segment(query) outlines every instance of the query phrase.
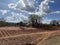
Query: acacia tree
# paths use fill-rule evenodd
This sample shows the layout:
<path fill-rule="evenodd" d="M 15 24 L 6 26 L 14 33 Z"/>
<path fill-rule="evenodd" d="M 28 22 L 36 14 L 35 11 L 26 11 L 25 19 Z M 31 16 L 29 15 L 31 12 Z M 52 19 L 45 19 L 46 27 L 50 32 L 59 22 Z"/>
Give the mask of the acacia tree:
<path fill-rule="evenodd" d="M 41 22 L 42 19 L 43 18 L 37 15 L 30 15 L 29 19 L 30 17 L 30 20 L 31 24 L 32 22 L 32 26 L 36 26 L 37 24 Z"/>

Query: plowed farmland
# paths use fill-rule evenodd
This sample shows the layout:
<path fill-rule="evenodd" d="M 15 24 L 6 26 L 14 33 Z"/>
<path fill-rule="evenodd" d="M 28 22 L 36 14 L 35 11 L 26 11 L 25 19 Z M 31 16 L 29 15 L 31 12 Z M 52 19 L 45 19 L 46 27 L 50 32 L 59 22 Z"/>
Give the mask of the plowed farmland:
<path fill-rule="evenodd" d="M 0 45 L 56 45 L 56 44 L 60 45 L 59 41 L 60 43 L 60 37 L 59 39 L 60 35 L 60 30 L 45 30 L 36 28 L 28 27 L 29 28 L 25 27 L 23 28 L 21 27 L 0 27 Z"/>

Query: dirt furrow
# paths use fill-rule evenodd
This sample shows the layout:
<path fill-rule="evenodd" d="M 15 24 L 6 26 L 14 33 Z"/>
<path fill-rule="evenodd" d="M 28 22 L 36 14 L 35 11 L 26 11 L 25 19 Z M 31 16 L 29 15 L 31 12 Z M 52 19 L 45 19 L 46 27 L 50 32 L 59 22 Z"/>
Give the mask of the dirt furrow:
<path fill-rule="evenodd" d="M 4 36 L 3 35 L 1 31 L 0 32 L 0 37 Z"/>
<path fill-rule="evenodd" d="M 8 36 L 6 32 L 7 31 L 2 31 L 5 37 Z"/>
<path fill-rule="evenodd" d="M 2 30 L 1 33 L 2 37 L 5 37 L 5 34 Z"/>
<path fill-rule="evenodd" d="M 5 34 L 8 36 L 10 36 L 10 34 L 6 31 L 4 29 Z"/>

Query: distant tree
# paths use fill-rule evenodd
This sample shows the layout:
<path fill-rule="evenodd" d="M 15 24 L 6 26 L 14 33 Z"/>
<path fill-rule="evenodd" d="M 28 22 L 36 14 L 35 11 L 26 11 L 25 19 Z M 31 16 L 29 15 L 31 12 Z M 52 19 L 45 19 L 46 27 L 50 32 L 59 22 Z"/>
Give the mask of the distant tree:
<path fill-rule="evenodd" d="M 19 23 L 21 27 L 22 25 L 23 27 L 24 23 L 22 21 Z"/>
<path fill-rule="evenodd" d="M 49 23 L 54 26 L 58 26 L 59 25 L 59 21 L 53 20 Z"/>

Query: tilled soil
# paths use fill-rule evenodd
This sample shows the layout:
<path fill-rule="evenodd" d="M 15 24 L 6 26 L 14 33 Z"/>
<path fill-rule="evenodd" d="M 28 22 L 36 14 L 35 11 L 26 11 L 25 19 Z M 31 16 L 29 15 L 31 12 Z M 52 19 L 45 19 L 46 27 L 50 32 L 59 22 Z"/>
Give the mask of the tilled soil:
<path fill-rule="evenodd" d="M 55 40 L 54 36 L 59 36 L 60 35 L 60 30 L 42 30 L 42 29 L 37 29 L 37 28 L 26 28 L 26 27 L 22 28 L 18 30 L 18 29 L 16 30 L 16 29 L 15 30 L 14 29 L 12 30 L 13 27 L 12 28 L 11 27 L 8 27 L 11 28 L 10 30 L 7 28 L 8 30 L 6 30 L 6 26 L 4 30 L 0 30 L 0 45 L 29 45 L 30 44 L 30 45 L 48 45 L 48 44 L 46 44 L 47 41 L 46 40 L 48 40 L 52 38 L 52 40 Z M 14 27 L 14 28 L 19 28 L 19 27 Z M 3 29 L 2 27 L 0 29 Z M 55 39 L 58 40 L 58 39 Z M 22 29 L 24 29 L 22 30 Z M 54 43 L 54 41 L 53 42 Z M 54 38 L 54 39 L 53 38 Z M 49 42 L 49 41 L 48 42 Z M 60 43 L 59 44 L 60 44 Z M 52 44 L 51 45 L 52 45 Z"/>

